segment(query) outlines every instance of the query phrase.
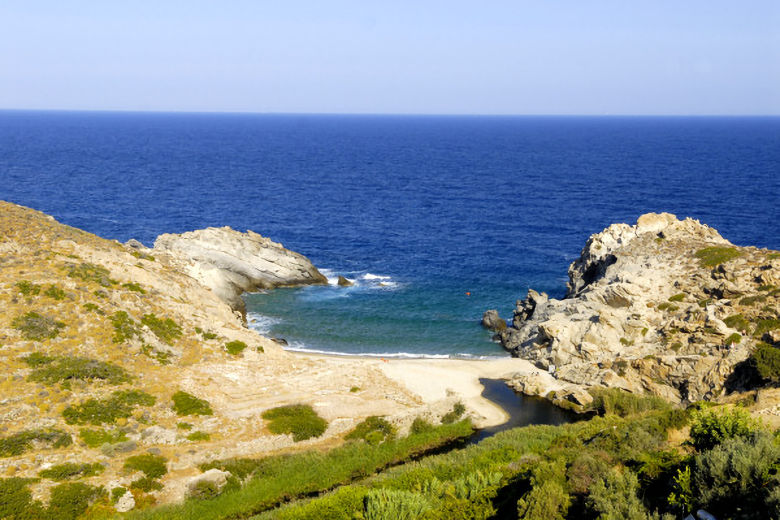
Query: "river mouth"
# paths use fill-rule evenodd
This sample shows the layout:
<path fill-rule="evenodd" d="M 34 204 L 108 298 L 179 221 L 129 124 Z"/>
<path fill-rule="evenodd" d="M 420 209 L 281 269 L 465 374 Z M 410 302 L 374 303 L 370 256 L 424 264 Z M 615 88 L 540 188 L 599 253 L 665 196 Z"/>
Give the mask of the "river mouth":
<path fill-rule="evenodd" d="M 539 397 L 532 397 L 517 393 L 502 380 L 496 379 L 480 378 L 480 382 L 484 388 L 481 396 L 499 406 L 509 415 L 509 419 L 504 423 L 479 430 L 469 439 L 469 444 L 475 444 L 502 431 L 514 428 L 532 425 L 557 425 L 575 422 L 588 418 L 590 414 L 580 414 L 557 407 L 549 401 Z"/>

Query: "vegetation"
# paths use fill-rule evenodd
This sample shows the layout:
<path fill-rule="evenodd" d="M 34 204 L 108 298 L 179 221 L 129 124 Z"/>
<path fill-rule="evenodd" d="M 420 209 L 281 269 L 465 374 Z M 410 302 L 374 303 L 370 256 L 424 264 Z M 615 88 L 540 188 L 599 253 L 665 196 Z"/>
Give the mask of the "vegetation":
<path fill-rule="evenodd" d="M 20 455 L 34 447 L 32 446 L 55 448 L 66 447 L 72 444 L 72 437 L 67 433 L 58 429 L 40 430 L 25 430 L 9 436 L 0 438 L 0 457 L 8 457 Z"/>
<path fill-rule="evenodd" d="M 203 337 L 204 340 L 210 340 L 215 339 L 219 336 L 217 334 L 209 331 L 205 331 L 199 327 L 195 327 L 195 332 Z"/>
<path fill-rule="evenodd" d="M 140 331 L 135 322 L 126 311 L 117 311 L 109 318 L 114 328 L 114 335 L 112 339 L 112 343 L 124 343 L 136 336 L 140 336 Z"/>
<path fill-rule="evenodd" d="M 709 409 L 694 412 L 690 430 L 691 444 L 699 452 L 712 449 L 726 440 L 738 437 L 748 438 L 756 434 L 760 428 L 758 424 L 745 409 L 736 407 L 729 410 Z"/>
<path fill-rule="evenodd" d="M 130 291 L 137 292 L 141 294 L 146 294 L 146 292 L 140 284 L 133 282 L 130 282 L 122 284 L 122 287 Z"/>
<path fill-rule="evenodd" d="M 696 252 L 695 255 L 699 260 L 701 267 L 714 267 L 718 265 L 729 261 L 742 255 L 743 253 L 734 247 L 720 246 L 714 246 L 701 249 Z"/>
<path fill-rule="evenodd" d="M 36 368 L 53 362 L 56 358 L 45 355 L 38 352 L 34 352 L 30 354 L 21 358 L 21 360 L 27 364 L 30 368 Z"/>
<path fill-rule="evenodd" d="M 228 353 L 232 355 L 236 355 L 240 354 L 243 350 L 247 348 L 247 344 L 239 340 L 235 340 L 229 342 L 225 344 L 225 348 Z"/>
<path fill-rule="evenodd" d="M 378 444 L 386 440 L 391 439 L 395 436 L 396 432 L 395 428 L 384 418 L 375 416 L 371 416 L 360 423 L 349 433 L 344 438 L 348 440 L 362 440 L 371 444 Z"/>
<path fill-rule="evenodd" d="M 21 294 L 25 296 L 35 296 L 39 294 L 41 290 L 41 286 L 26 280 L 23 280 L 16 283 L 15 285 Z"/>
<path fill-rule="evenodd" d="M 91 398 L 81 404 L 68 406 L 62 413 L 67 424 L 86 424 L 99 425 L 113 422 L 120 418 L 126 418 L 131 416 L 136 406 L 152 406 L 156 400 L 152 395 L 138 390 L 123 390 L 114 392 L 110 397 L 102 399 Z"/>
<path fill-rule="evenodd" d="M 86 512 L 90 505 L 105 495 L 101 488 L 81 483 L 67 483 L 52 487 L 50 500 L 47 507 L 43 507 L 40 501 L 34 500 L 28 486 L 34 479 L 12 478 L 0 479 L 0 518 L 12 520 L 74 520 Z"/>
<path fill-rule="evenodd" d="M 327 422 L 318 415 L 315 412 L 310 405 L 299 404 L 276 407 L 263 412 L 262 417 L 268 421 L 268 428 L 272 433 L 279 434 L 292 434 L 294 442 L 297 442 L 314 437 L 318 437 L 324 433 L 327 427 Z"/>
<path fill-rule="evenodd" d="M 38 364 L 29 376 L 30 381 L 40 382 L 47 385 L 52 385 L 58 383 L 68 383 L 73 380 L 91 381 L 96 380 L 101 380 L 114 385 L 129 381 L 130 377 L 126 370 L 118 366 L 89 358 L 81 357 L 62 356 L 50 358 L 46 357 L 37 357 L 31 360 L 29 355 L 25 360 Z"/>
<path fill-rule="evenodd" d="M 21 332 L 23 337 L 28 340 L 39 341 L 55 338 L 66 325 L 48 316 L 42 315 L 34 311 L 30 311 L 23 315 L 16 317 L 11 323 L 13 327 Z"/>
<path fill-rule="evenodd" d="M 153 314 L 146 314 L 141 318 L 141 323 L 147 326 L 160 340 L 169 345 L 172 345 L 174 340 L 178 339 L 182 334 L 182 329 L 176 322 L 169 318 L 159 319 Z"/>
<path fill-rule="evenodd" d="M 172 395 L 173 405 L 173 409 L 179 416 L 194 415 L 213 415 L 213 411 L 209 404 L 206 400 L 200 399 L 193 395 L 183 391 L 178 391 Z"/>
<path fill-rule="evenodd" d="M 144 454 L 129 457 L 125 462 L 123 467 L 127 470 L 142 472 L 145 476 L 151 479 L 157 479 L 163 476 L 167 473 L 167 460 L 162 456 L 151 454 Z"/>
<path fill-rule="evenodd" d="M 171 363 L 172 352 L 167 351 L 163 350 L 159 350 L 149 345 L 145 344 L 141 346 L 141 352 L 146 356 L 151 358 L 155 360 L 162 365 L 166 365 Z"/>
<path fill-rule="evenodd" d="M 763 342 L 759 342 L 756 349 L 750 359 L 752 364 L 757 370 L 760 376 L 764 379 L 776 382 L 780 382 L 780 349 Z"/>
<path fill-rule="evenodd" d="M 118 282 L 110 278 L 110 272 L 104 267 L 89 263 L 82 263 L 80 264 L 66 264 L 65 268 L 69 277 L 79 279 L 88 282 L 95 283 L 104 287 L 110 287 Z"/>
<path fill-rule="evenodd" d="M 58 481 L 66 480 L 76 478 L 82 478 L 96 475 L 104 470 L 103 464 L 97 463 L 63 463 L 51 467 L 38 473 L 40 477 Z"/>
<path fill-rule="evenodd" d="M 202 441 L 207 441 L 211 439 L 210 434 L 205 432 L 200 431 L 196 431 L 187 435 L 186 438 L 191 441 L 195 442 Z"/>
<path fill-rule="evenodd" d="M 43 294 L 48 297 L 58 301 L 63 300 L 66 296 L 65 291 L 55 285 L 50 285 L 44 292 Z"/>
<path fill-rule="evenodd" d="M 127 436 L 125 432 L 121 431 L 109 431 L 101 429 L 83 429 L 79 431 L 79 436 L 86 445 L 91 448 L 96 448 L 106 444 L 115 444 L 121 442 L 127 441 Z"/>
<path fill-rule="evenodd" d="M 443 415 L 441 419 L 442 424 L 450 424 L 455 422 L 462 417 L 466 410 L 465 406 L 460 402 L 456 402 L 453 406 L 452 410 Z"/>
<path fill-rule="evenodd" d="M 733 333 L 726 338 L 725 343 L 727 345 L 739 344 L 742 340 L 742 336 L 738 333 Z"/>
<path fill-rule="evenodd" d="M 760 338 L 764 334 L 773 330 L 780 329 L 780 319 L 761 319 L 757 321 L 755 331 L 754 329 L 753 335 Z"/>
<path fill-rule="evenodd" d="M 658 309 L 664 311 L 672 312 L 676 312 L 679 308 L 679 307 L 671 303 L 667 302 L 663 302 L 657 306 Z"/>
<path fill-rule="evenodd" d="M 740 331 L 748 331 L 750 326 L 750 322 L 741 314 L 737 314 L 728 317 L 723 320 L 728 327 L 736 329 Z"/>
<path fill-rule="evenodd" d="M 670 302 L 682 302 L 685 298 L 685 293 L 678 293 L 668 298 L 669 303 Z"/>

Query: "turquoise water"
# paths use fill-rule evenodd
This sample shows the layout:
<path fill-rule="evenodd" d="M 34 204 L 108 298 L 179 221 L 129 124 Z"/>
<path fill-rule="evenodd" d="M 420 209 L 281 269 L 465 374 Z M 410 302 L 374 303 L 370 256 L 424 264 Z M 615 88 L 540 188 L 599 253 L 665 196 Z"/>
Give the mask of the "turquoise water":
<path fill-rule="evenodd" d="M 524 297 L 529 286 L 559 297 L 565 292 L 566 270 L 590 235 L 615 222 L 634 222 L 642 212 L 665 211 L 701 219 L 737 244 L 780 248 L 780 118 L 311 116 L 287 115 L 20 112 L 0 112 L 0 198 L 45 211 L 65 223 L 121 242 L 135 237 L 150 246 L 158 234 L 227 225 L 240 230 L 252 229 L 304 254 L 333 278 L 340 274 L 356 280 L 357 286 L 345 289 L 333 286 L 283 290 L 246 297 L 255 329 L 286 339 L 293 348 L 382 355 L 449 356 L 490 356 L 505 355 L 478 323 L 484 309 L 496 308 L 508 319 L 516 300 Z"/>

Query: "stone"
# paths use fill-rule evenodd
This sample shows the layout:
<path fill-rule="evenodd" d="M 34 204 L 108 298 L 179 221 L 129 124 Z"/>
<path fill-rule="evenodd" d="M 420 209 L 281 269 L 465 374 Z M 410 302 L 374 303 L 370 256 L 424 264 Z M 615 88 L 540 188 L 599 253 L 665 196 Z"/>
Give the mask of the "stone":
<path fill-rule="evenodd" d="M 353 286 L 355 283 L 351 281 L 343 276 L 339 275 L 337 281 L 337 285 L 342 287 L 346 287 Z"/>
<path fill-rule="evenodd" d="M 274 337 L 270 339 L 275 343 L 282 346 L 288 346 L 288 342 L 287 340 L 283 338 L 278 338 Z"/>
<path fill-rule="evenodd" d="M 147 249 L 145 245 L 139 241 L 135 239 L 131 239 L 124 243 L 126 247 L 136 250 L 142 250 Z"/>
<path fill-rule="evenodd" d="M 481 325 L 485 328 L 493 331 L 500 332 L 506 329 L 507 325 L 506 321 L 501 318 L 497 310 L 492 309 L 484 312 L 481 322 Z"/>
<path fill-rule="evenodd" d="M 135 506 L 135 500 L 133 494 L 128 489 L 117 501 L 114 505 L 115 510 L 118 512 L 126 512 L 132 510 Z"/>

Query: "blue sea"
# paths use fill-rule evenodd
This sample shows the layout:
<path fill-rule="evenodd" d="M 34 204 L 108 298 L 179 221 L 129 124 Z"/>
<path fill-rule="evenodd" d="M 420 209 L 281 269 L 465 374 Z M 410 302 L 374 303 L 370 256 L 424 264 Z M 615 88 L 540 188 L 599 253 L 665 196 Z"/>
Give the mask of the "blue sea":
<path fill-rule="evenodd" d="M 157 234 L 226 225 L 241 230 L 252 229 L 304 254 L 333 279 L 340 274 L 356 281 L 352 288 L 312 287 L 246 295 L 252 328 L 287 340 L 291 348 L 355 354 L 480 357 L 505 355 L 478 323 L 484 309 L 496 308 L 509 319 L 515 301 L 531 287 L 560 297 L 565 292 L 566 270 L 589 236 L 614 222 L 634 222 L 642 212 L 665 211 L 701 219 L 736 244 L 780 248 L 780 118 L 590 117 L 488 117 L 107 113 L 0 111 L 0 198 L 50 213 L 62 222 L 120 242 L 134 237 L 151 246 Z"/>

